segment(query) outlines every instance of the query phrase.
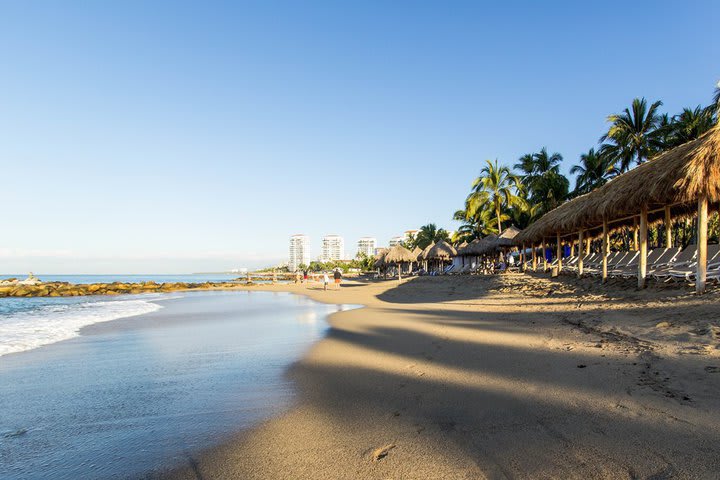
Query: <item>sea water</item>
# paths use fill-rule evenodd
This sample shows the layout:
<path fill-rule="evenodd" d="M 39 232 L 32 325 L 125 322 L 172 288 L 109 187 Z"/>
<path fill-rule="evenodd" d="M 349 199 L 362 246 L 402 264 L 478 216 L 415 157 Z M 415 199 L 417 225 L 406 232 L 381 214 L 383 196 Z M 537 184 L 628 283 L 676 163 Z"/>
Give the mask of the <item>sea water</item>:
<path fill-rule="evenodd" d="M 330 313 L 352 307 L 320 304 L 301 296 L 281 292 L 198 292 L 132 296 L 35 299 L 3 299 L 0 305 L 0 349 L 6 353 L 0 357 L 0 479 L 56 479 L 133 478 L 190 461 L 202 449 L 216 445 L 234 433 L 286 408 L 293 398 L 293 386 L 283 373 L 327 329 L 324 319 Z"/>

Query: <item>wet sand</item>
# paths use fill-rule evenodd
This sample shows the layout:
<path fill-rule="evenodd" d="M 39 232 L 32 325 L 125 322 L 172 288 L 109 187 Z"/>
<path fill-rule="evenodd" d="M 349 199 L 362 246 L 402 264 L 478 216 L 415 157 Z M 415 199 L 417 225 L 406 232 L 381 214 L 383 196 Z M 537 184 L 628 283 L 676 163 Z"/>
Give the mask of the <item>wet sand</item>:
<path fill-rule="evenodd" d="M 367 308 L 333 314 L 329 334 L 287 372 L 299 390 L 295 407 L 218 447 L 189 459 L 184 467 L 163 476 L 175 479 L 250 479 L 581 478 L 717 478 L 720 467 L 720 298 L 717 289 L 698 299 L 687 289 L 652 288 L 638 292 L 628 283 L 599 288 L 596 280 L 551 280 L 542 276 L 509 275 L 492 277 L 430 277 L 398 282 L 347 283 L 338 292 L 293 285 L 261 287 L 305 294 L 318 301 L 363 305 Z"/>

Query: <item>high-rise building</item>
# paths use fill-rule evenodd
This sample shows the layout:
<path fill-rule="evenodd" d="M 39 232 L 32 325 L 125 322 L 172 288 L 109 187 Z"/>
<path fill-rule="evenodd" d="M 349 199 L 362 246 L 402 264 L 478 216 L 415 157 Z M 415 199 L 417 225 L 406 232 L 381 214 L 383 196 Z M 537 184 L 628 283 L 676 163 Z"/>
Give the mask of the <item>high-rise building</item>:
<path fill-rule="evenodd" d="M 309 265 L 310 261 L 310 256 L 309 237 L 303 234 L 297 234 L 290 237 L 289 256 L 288 268 L 291 272 L 295 272 L 301 264 Z"/>
<path fill-rule="evenodd" d="M 377 242 L 375 238 L 369 237 L 363 237 L 358 240 L 357 247 L 357 255 L 363 254 L 369 257 L 374 255 Z"/>
<path fill-rule="evenodd" d="M 405 237 L 401 236 L 394 236 L 396 237 L 392 237 L 389 241 L 389 247 L 392 247 L 399 244 L 405 240 Z"/>
<path fill-rule="evenodd" d="M 338 235 L 328 235 L 322 238 L 322 253 L 321 258 L 323 262 L 335 261 L 344 259 L 344 238 Z"/>

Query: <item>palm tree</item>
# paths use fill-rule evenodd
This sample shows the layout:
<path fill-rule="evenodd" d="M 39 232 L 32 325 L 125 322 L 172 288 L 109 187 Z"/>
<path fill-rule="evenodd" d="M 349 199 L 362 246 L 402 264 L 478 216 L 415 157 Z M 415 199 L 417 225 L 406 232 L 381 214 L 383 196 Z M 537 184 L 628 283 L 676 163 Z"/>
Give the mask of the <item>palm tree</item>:
<path fill-rule="evenodd" d="M 600 151 L 618 165 L 618 170 L 623 173 L 630 168 L 630 164 L 634 161 L 638 164 L 642 163 L 655 153 L 661 145 L 660 138 L 661 132 L 658 128 L 661 122 L 661 117 L 658 113 L 658 108 L 662 105 L 661 101 L 654 102 L 648 109 L 646 98 L 639 99 L 635 98 L 630 109 L 626 108 L 622 113 L 609 115 L 607 120 L 611 125 L 607 133 L 602 136 L 600 141 L 605 143 L 601 147 Z"/>
<path fill-rule="evenodd" d="M 712 128 L 715 122 L 713 115 L 712 110 L 698 106 L 694 109 L 686 108 L 679 114 L 673 117 L 668 125 L 663 128 L 667 128 L 667 134 L 664 140 L 665 143 L 664 148 L 672 148 L 692 140 L 696 139 Z"/>
<path fill-rule="evenodd" d="M 466 200 L 469 217 L 481 216 L 483 210 L 491 210 L 495 217 L 498 233 L 502 233 L 503 210 L 515 206 L 523 205 L 523 199 L 516 194 L 523 188 L 519 178 L 511 172 L 507 166 L 498 166 L 497 160 L 493 163 L 488 159 L 479 176 L 472 182 L 472 191 Z"/>
<path fill-rule="evenodd" d="M 587 193 L 596 188 L 605 184 L 613 176 L 617 174 L 617 171 L 611 162 L 605 156 L 591 148 L 588 152 L 581 155 L 580 160 L 580 164 L 572 166 L 570 174 L 577 175 L 576 181 L 575 194 L 580 194 Z"/>
<path fill-rule="evenodd" d="M 426 248 L 429 244 L 443 240 L 448 241 L 450 238 L 449 232 L 441 228 L 437 228 L 436 224 L 430 223 L 421 227 L 415 237 L 415 245 L 422 249 Z"/>
<path fill-rule="evenodd" d="M 519 158 L 518 162 L 513 167 L 521 172 L 523 177 L 523 181 L 526 184 L 532 179 L 536 172 L 536 164 L 534 154 L 525 154 Z"/>
<path fill-rule="evenodd" d="M 556 207 L 567 197 L 569 189 L 569 181 L 560 172 L 559 168 L 563 158 L 561 154 L 557 153 L 549 154 L 545 146 L 539 152 L 532 154 L 532 172 L 524 177 L 524 182 L 529 190 L 529 198 L 532 202 L 541 204 L 541 212 L 546 212 Z M 529 161 L 526 154 L 516 166 L 525 164 Z"/>

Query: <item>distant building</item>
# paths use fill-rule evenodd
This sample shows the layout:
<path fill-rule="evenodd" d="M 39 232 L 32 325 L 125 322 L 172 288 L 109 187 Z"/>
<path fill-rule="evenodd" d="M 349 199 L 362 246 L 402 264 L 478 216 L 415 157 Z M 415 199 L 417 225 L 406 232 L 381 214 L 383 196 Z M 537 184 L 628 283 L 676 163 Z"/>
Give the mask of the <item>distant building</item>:
<path fill-rule="evenodd" d="M 297 234 L 290 237 L 289 256 L 288 269 L 292 272 L 296 272 L 301 264 L 309 265 L 310 261 L 310 254 L 309 237 L 302 234 Z"/>
<path fill-rule="evenodd" d="M 372 237 L 363 237 L 358 240 L 357 245 L 357 255 L 364 255 L 369 257 L 374 255 L 377 243 L 376 239 Z"/>
<path fill-rule="evenodd" d="M 396 237 L 392 237 L 389 241 L 389 247 L 393 247 L 394 246 L 402 243 L 405 239 L 405 237 L 401 236 L 394 236 Z"/>
<path fill-rule="evenodd" d="M 406 230 L 405 233 L 405 237 L 411 240 L 414 239 L 419 232 L 420 231 L 416 229 L 412 229 L 410 230 Z"/>
<path fill-rule="evenodd" d="M 322 253 L 321 257 L 323 262 L 339 261 L 344 259 L 344 238 L 338 235 L 328 235 L 322 238 Z"/>

